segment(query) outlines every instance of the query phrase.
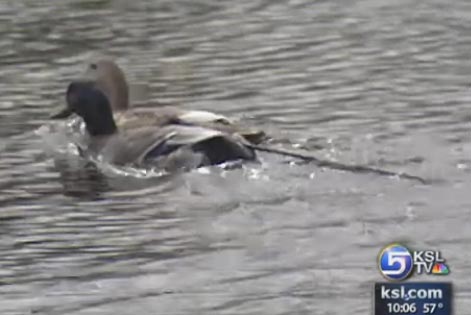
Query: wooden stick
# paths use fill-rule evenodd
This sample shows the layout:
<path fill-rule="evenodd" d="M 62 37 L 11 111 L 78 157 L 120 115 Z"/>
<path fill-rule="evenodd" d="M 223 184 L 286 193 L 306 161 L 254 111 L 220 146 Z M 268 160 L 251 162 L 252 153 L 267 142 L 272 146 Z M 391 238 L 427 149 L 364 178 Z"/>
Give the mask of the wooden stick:
<path fill-rule="evenodd" d="M 399 173 L 391 171 L 384 170 L 361 165 L 352 165 L 344 164 L 337 162 L 325 160 L 320 159 L 314 156 L 299 152 L 295 152 L 284 149 L 267 147 L 258 145 L 248 144 L 246 146 L 254 150 L 292 157 L 300 159 L 304 161 L 312 163 L 320 167 L 324 167 L 332 169 L 346 171 L 356 173 L 364 173 L 377 174 L 382 176 L 386 176 L 397 177 L 401 179 L 405 179 L 410 180 L 417 181 L 423 184 L 427 184 L 430 182 L 418 176 L 412 175 L 405 173 Z"/>

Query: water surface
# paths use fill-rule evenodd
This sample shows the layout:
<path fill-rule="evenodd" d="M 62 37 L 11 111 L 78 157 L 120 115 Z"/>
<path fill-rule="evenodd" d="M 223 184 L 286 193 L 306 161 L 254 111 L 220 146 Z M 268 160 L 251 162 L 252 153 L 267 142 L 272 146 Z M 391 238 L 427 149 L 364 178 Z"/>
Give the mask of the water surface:
<path fill-rule="evenodd" d="M 467 1 L 348 1 L 266 0 L 216 1 L 43 1 L 3 1 L 0 5 L 0 149 L 0 313 L 5 314 L 367 314 L 371 313 L 373 282 L 382 280 L 376 268 L 376 255 L 381 247 L 397 239 L 417 248 L 441 250 L 451 269 L 456 295 L 456 315 L 471 308 L 470 262 L 470 130 L 469 93 L 471 4 Z M 168 178 L 100 174 L 74 157 L 52 155 L 53 148 L 35 130 L 50 123 L 47 116 L 58 106 L 63 106 L 66 84 L 78 76 L 92 57 L 111 54 L 125 70 L 136 100 L 150 100 L 191 109 L 213 110 L 264 129 L 277 140 L 272 145 L 308 151 L 322 158 L 415 174 L 435 180 L 430 186 L 393 178 L 322 169 L 265 153 L 260 154 L 261 164 L 251 164 L 235 170 L 206 169 Z"/>

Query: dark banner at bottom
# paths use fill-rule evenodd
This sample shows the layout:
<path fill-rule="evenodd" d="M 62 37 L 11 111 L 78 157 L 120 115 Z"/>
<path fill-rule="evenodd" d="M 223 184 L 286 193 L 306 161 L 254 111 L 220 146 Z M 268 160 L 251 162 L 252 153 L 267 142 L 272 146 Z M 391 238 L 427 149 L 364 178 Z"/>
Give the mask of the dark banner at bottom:
<path fill-rule="evenodd" d="M 452 315 L 452 287 L 451 283 L 445 282 L 417 282 L 395 283 L 388 283 L 375 283 L 375 315 L 401 315 L 405 314 L 424 315 L 428 314 L 439 315 Z"/>

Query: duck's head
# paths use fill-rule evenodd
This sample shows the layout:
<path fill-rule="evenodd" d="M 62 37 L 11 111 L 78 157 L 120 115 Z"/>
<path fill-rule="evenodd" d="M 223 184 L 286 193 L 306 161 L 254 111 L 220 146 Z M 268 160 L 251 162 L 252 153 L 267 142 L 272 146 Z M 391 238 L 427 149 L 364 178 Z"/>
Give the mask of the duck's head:
<path fill-rule="evenodd" d="M 102 91 L 108 99 L 113 111 L 127 110 L 129 103 L 129 90 L 124 73 L 114 61 L 107 59 L 100 59 L 89 64 L 86 71 L 86 79 L 94 84 L 96 88 Z"/>
<path fill-rule="evenodd" d="M 129 90 L 124 73 L 114 61 L 107 59 L 102 59 L 91 62 L 88 66 L 84 74 L 80 75 L 80 82 L 84 83 L 88 83 L 95 88 L 101 91 L 106 96 L 113 111 L 122 111 L 128 109 L 129 101 Z"/>
<path fill-rule="evenodd" d="M 80 116 L 84 120 L 88 133 L 93 136 L 114 134 L 117 129 L 113 117 L 111 106 L 105 94 L 100 90 L 95 87 L 93 83 L 89 82 L 72 82 L 68 87 L 66 97 L 67 107 L 52 117 L 52 118 L 57 119 L 68 117 L 74 113 Z"/>

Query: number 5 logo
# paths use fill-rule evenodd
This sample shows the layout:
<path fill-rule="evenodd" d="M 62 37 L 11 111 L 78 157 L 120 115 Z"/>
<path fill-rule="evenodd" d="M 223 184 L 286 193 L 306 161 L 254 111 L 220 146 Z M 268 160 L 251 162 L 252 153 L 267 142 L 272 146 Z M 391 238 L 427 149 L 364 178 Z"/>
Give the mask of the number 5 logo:
<path fill-rule="evenodd" d="M 411 272 L 413 268 L 413 261 L 412 256 L 407 248 L 399 244 L 391 244 L 383 249 L 380 253 L 379 258 L 378 265 L 379 269 L 383 276 L 390 280 L 402 280 L 408 277 Z"/>
<path fill-rule="evenodd" d="M 390 251 L 388 252 L 387 253 L 387 262 L 388 266 L 393 267 L 394 267 L 394 264 L 399 263 L 399 269 L 395 270 L 383 270 L 384 274 L 389 275 L 399 275 L 403 273 L 406 269 L 406 257 L 410 255 L 409 253 L 399 252 L 394 252 Z"/>

